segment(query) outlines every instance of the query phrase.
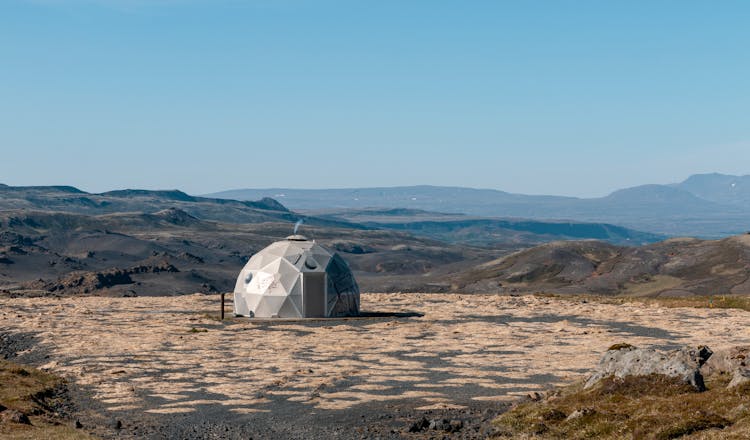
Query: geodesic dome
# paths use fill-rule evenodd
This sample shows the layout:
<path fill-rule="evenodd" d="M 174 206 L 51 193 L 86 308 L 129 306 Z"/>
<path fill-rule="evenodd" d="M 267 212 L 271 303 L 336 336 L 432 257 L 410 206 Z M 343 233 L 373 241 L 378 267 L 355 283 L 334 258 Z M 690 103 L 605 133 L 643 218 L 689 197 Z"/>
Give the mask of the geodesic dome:
<path fill-rule="evenodd" d="M 359 314 L 360 291 L 348 264 L 337 254 L 331 252 L 300 235 L 293 235 L 284 240 L 273 243 L 251 257 L 238 276 L 234 292 L 234 313 L 239 316 L 293 318 L 351 316 Z"/>

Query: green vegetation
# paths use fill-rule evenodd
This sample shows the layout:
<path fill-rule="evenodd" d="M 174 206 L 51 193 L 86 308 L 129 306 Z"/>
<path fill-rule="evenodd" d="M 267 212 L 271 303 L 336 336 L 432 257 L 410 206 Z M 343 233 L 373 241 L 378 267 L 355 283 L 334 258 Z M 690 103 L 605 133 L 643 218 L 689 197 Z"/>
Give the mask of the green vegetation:
<path fill-rule="evenodd" d="M 189 330 L 187 331 L 190 333 L 204 333 L 208 332 L 208 330 L 204 328 L 199 328 L 193 327 Z"/>
<path fill-rule="evenodd" d="M 618 343 L 613 345 L 608 348 L 608 351 L 617 351 L 633 348 L 635 347 L 630 344 L 624 343 Z"/>
<path fill-rule="evenodd" d="M 6 407 L 5 414 L 15 410 L 25 414 L 30 420 L 31 424 L 16 423 L 6 419 L 0 411 L 0 438 L 9 440 L 36 439 L 57 439 L 61 440 L 90 439 L 94 438 L 82 431 L 73 428 L 70 424 L 56 416 L 51 409 L 55 403 L 55 390 L 63 384 L 64 380 L 56 376 L 28 367 L 22 366 L 6 361 L 0 360 L 0 407 Z"/>
<path fill-rule="evenodd" d="M 591 389 L 585 391 L 581 383 L 552 392 L 542 400 L 521 403 L 494 421 L 499 432 L 495 438 L 583 439 L 587 438 L 606 439 L 628 439 L 632 438 L 658 440 L 681 438 L 724 439 L 750 439 L 750 383 L 728 390 L 729 377 L 718 375 L 706 379 L 708 390 L 704 392 L 697 392 L 690 386 L 660 375 L 641 377 L 607 378 Z"/>

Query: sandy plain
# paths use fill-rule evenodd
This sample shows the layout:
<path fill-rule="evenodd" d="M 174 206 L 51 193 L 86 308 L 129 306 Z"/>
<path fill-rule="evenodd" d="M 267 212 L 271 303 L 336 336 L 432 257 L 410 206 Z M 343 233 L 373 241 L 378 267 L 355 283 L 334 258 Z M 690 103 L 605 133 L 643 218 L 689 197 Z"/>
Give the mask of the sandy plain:
<path fill-rule="evenodd" d="M 117 437 L 155 438 L 184 437 L 190 428 L 200 437 L 235 438 L 251 435 L 257 438 L 361 438 L 369 418 L 406 408 L 409 415 L 442 410 L 468 411 L 497 408 L 530 392 L 572 382 L 585 376 L 611 344 L 624 342 L 643 347 L 672 348 L 687 345 L 708 345 L 711 349 L 750 343 L 750 313 L 736 309 L 667 308 L 640 304 L 606 304 L 584 300 L 526 296 L 438 294 L 362 294 L 362 310 L 406 314 L 399 316 L 302 321 L 255 321 L 237 317 L 218 322 L 218 296 L 192 295 L 176 297 L 113 298 L 89 297 L 0 299 L 0 331 L 33 341 L 19 356 L 70 380 L 87 403 L 80 405 L 82 419 L 92 426 L 105 426 L 102 416 L 123 419 L 125 427 Z M 388 416 L 387 433 L 392 437 L 410 436 L 406 419 Z M 113 433 L 101 429 L 99 434 L 106 437 Z M 300 431 L 299 424 L 310 425 Z"/>

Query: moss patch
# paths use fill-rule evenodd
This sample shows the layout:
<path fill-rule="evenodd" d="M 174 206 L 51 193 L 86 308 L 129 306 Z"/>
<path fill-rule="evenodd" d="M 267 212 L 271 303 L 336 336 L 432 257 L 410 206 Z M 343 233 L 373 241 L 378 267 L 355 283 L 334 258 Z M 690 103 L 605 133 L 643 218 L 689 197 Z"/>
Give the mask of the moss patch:
<path fill-rule="evenodd" d="M 613 345 L 608 348 L 608 351 L 616 351 L 629 349 L 634 347 L 633 345 L 625 343 L 618 343 Z"/>
<path fill-rule="evenodd" d="M 718 375 L 707 378 L 708 391 L 696 392 L 689 386 L 661 375 L 643 377 L 609 378 L 602 381 L 592 389 L 586 390 L 579 384 L 557 390 L 541 401 L 521 403 L 494 421 L 500 433 L 495 438 L 541 438 L 550 439 L 585 438 L 610 439 L 633 438 L 659 440 L 697 436 L 701 438 L 750 438 L 750 386 L 743 386 L 729 390 L 725 388 L 730 378 Z"/>
<path fill-rule="evenodd" d="M 208 330 L 204 328 L 200 328 L 192 327 L 189 331 L 188 329 L 188 333 L 204 333 L 208 332 Z"/>
<path fill-rule="evenodd" d="M 62 419 L 51 410 L 55 403 L 56 390 L 64 384 L 64 380 L 58 377 L 36 369 L 0 360 L 0 408 L 8 408 L 4 411 L 18 411 L 28 416 L 32 425 L 15 423 L 8 420 L 4 420 L 0 411 L 0 438 L 9 440 L 32 439 L 58 439 L 62 440 L 83 439 L 94 439 L 84 432 L 73 428 L 68 421 Z"/>

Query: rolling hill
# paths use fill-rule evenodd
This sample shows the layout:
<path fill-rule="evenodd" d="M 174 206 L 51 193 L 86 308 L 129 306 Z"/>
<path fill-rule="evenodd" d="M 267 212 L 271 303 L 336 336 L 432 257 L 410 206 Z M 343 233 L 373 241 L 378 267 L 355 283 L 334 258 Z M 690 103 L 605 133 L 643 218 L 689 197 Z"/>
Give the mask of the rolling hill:
<path fill-rule="evenodd" d="M 453 287 L 461 291 L 487 291 L 493 289 L 504 291 L 544 291 L 560 293 L 584 293 L 612 295 L 660 296 L 718 295 L 750 295 L 750 233 L 717 240 L 702 240 L 690 238 L 674 239 L 639 247 L 620 247 L 598 241 L 554 242 L 523 250 L 487 263 L 459 275 L 453 281 Z"/>
<path fill-rule="evenodd" d="M 233 190 L 212 194 L 211 197 L 244 200 L 273 196 L 292 209 L 301 210 L 378 208 L 385 209 L 400 208 L 462 214 L 485 217 L 518 218 L 537 220 L 562 220 L 616 224 L 633 229 L 672 236 L 693 236 L 707 238 L 719 238 L 744 232 L 750 229 L 750 176 L 731 176 L 712 174 L 692 176 L 683 182 L 671 185 L 645 185 L 616 191 L 604 197 L 587 199 L 568 197 L 513 194 L 497 190 L 431 186 L 305 190 L 276 188 Z"/>

